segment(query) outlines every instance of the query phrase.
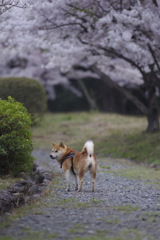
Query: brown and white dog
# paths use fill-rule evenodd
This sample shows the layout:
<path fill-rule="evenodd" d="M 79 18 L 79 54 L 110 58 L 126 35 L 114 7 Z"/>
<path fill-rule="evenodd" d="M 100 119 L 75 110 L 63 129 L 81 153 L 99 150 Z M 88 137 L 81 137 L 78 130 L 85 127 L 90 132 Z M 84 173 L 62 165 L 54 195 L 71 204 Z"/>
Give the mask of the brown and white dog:
<path fill-rule="evenodd" d="M 96 172 L 97 168 L 96 157 L 94 153 L 94 146 L 93 142 L 90 140 L 85 143 L 85 144 L 81 152 L 77 152 L 71 148 L 67 147 L 63 142 L 60 142 L 60 144 L 54 144 L 53 142 L 53 147 L 50 156 L 53 159 L 57 160 L 64 171 L 67 183 L 67 191 L 70 191 L 70 180 L 71 176 L 74 176 L 76 185 L 75 190 L 78 190 L 79 193 L 82 189 L 83 181 L 84 174 L 88 171 L 89 171 L 92 178 L 92 191 L 93 193 L 95 188 Z"/>

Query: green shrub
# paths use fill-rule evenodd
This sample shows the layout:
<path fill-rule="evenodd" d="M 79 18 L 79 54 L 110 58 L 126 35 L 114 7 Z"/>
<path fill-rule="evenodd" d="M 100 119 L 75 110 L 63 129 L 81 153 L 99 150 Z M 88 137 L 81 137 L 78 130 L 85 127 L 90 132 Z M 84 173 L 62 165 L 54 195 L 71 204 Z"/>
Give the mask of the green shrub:
<path fill-rule="evenodd" d="M 30 112 L 33 119 L 33 123 L 36 123 L 40 118 L 46 110 L 47 106 L 47 100 L 46 93 L 44 88 L 40 83 L 33 79 L 23 78 L 9 77 L 11 78 L 0 78 L 0 98 L 4 100 L 5 100 L 10 96 L 15 99 L 15 100 L 24 104 L 24 105 L 28 110 Z"/>
<path fill-rule="evenodd" d="M 24 172 L 28 171 L 32 168 L 33 162 L 33 158 L 31 154 L 33 148 L 32 143 L 30 127 L 31 123 L 31 119 L 30 115 L 25 107 L 20 103 L 16 101 L 10 97 L 8 97 L 8 100 L 0 100 L 0 174 L 11 174 L 16 175 L 23 170 Z"/>

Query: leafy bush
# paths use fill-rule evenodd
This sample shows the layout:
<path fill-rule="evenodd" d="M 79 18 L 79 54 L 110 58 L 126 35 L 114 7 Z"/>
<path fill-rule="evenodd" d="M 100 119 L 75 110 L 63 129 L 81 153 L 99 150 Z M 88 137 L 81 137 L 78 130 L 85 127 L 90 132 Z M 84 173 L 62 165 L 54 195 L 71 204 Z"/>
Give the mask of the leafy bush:
<path fill-rule="evenodd" d="M 47 99 L 45 90 L 41 84 L 35 80 L 33 79 L 9 77 L 11 78 L 0 78 L 0 98 L 4 100 L 6 100 L 9 96 L 13 97 L 16 101 L 23 103 L 24 105 L 28 110 L 30 112 L 33 119 L 33 123 L 36 123 L 46 110 L 47 106 Z"/>
<path fill-rule="evenodd" d="M 0 174 L 11 174 L 16 175 L 22 171 L 27 171 L 31 169 L 33 164 L 33 158 L 31 154 L 33 148 L 32 143 L 30 127 L 31 123 L 31 119 L 30 115 L 25 107 L 20 103 L 16 101 L 10 97 L 8 97 L 8 100 L 0 100 Z"/>

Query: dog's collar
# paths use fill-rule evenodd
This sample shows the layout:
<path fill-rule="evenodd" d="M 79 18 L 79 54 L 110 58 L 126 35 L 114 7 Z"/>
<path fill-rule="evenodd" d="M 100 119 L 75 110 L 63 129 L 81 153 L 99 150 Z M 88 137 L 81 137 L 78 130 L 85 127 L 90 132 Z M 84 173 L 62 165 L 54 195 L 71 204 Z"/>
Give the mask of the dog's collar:
<path fill-rule="evenodd" d="M 73 153 L 69 153 L 64 157 L 60 160 L 60 166 L 62 169 L 62 166 L 65 160 L 69 158 L 71 158 L 71 164 L 72 162 L 71 166 L 71 169 L 74 175 L 76 175 L 74 171 L 73 164 L 73 159 L 76 153 L 77 152 L 71 152 Z"/>

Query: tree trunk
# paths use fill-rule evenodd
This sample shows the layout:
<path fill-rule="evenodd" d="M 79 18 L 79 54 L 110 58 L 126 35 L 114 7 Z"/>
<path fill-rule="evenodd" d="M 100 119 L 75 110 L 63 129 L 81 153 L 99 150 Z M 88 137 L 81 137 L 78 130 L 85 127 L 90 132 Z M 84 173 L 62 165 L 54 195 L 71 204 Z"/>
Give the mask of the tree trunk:
<path fill-rule="evenodd" d="M 149 132 L 154 132 L 159 131 L 160 127 L 159 120 L 159 112 L 158 99 L 156 95 L 156 86 L 155 86 L 153 81 L 150 82 L 150 78 L 151 79 L 153 79 L 153 76 L 147 75 L 149 76 L 146 76 L 149 81 L 147 81 L 148 97 L 148 107 L 145 106 L 138 98 L 128 91 L 122 87 L 120 86 L 106 75 L 97 68 L 94 64 L 91 68 L 93 72 L 97 73 L 105 83 L 111 87 L 115 88 L 125 95 L 127 99 L 129 99 L 146 117 L 147 115 L 148 125 L 146 131 Z"/>
<path fill-rule="evenodd" d="M 98 108 L 94 98 L 92 97 L 91 96 L 88 91 L 85 85 L 81 79 L 78 79 L 78 82 L 85 96 L 90 107 L 90 110 L 97 110 Z"/>
<path fill-rule="evenodd" d="M 147 132 L 154 132 L 159 131 L 159 113 L 158 113 L 156 108 L 154 108 L 150 110 L 148 116 L 148 121 Z"/>
<path fill-rule="evenodd" d="M 150 88 L 150 89 L 148 93 L 148 97 L 149 107 L 148 115 L 147 120 L 148 118 L 148 123 L 147 132 L 154 132 L 159 131 L 160 127 L 159 120 L 159 111 L 158 102 L 155 92 L 155 87 L 154 87 Z"/>

